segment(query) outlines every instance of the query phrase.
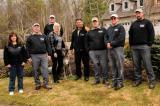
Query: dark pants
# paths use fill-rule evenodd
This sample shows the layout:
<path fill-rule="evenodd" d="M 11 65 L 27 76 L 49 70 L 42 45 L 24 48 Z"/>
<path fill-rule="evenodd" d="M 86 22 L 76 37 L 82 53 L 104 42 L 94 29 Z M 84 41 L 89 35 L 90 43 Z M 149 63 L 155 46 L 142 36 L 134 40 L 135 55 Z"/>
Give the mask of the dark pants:
<path fill-rule="evenodd" d="M 56 59 L 53 54 L 52 56 L 52 61 L 53 65 L 52 66 L 52 70 L 53 78 L 54 82 L 58 81 L 60 79 L 60 75 L 62 72 L 63 64 L 63 60 L 62 51 L 60 50 L 56 50 L 57 55 Z"/>
<path fill-rule="evenodd" d="M 113 85 L 118 84 L 123 84 L 124 74 L 123 75 L 124 69 L 124 64 L 123 66 L 124 62 L 124 54 L 123 47 L 119 47 L 115 48 L 109 49 L 109 57 L 111 64 L 112 69 L 113 81 Z"/>
<path fill-rule="evenodd" d="M 141 45 L 139 46 L 134 46 L 130 47 L 132 48 L 132 53 L 134 65 L 135 71 L 135 81 L 141 81 L 142 79 L 141 71 L 142 67 L 141 67 L 142 65 L 142 61 L 144 66 L 144 67 L 148 76 L 148 79 L 150 83 L 154 82 L 155 81 L 155 77 L 152 67 L 151 60 L 150 47 L 146 45 Z"/>
<path fill-rule="evenodd" d="M 9 92 L 14 91 L 15 87 L 15 83 L 16 77 L 17 75 L 18 81 L 18 90 L 23 89 L 23 66 L 11 66 L 9 69 L 10 74 L 9 75 L 9 79 L 10 77 L 9 82 Z"/>
<path fill-rule="evenodd" d="M 75 55 L 76 69 L 76 74 L 79 78 L 80 77 L 82 76 L 81 65 L 81 60 L 83 62 L 84 68 L 84 77 L 87 78 L 89 77 L 89 54 L 87 52 L 83 51 L 77 51 L 79 52 L 75 51 Z"/>

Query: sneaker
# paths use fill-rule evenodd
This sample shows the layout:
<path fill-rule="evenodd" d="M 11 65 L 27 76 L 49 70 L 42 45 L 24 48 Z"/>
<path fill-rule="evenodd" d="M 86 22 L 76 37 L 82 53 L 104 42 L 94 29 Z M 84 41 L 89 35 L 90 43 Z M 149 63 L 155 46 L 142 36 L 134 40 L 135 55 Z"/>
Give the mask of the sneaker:
<path fill-rule="evenodd" d="M 23 89 L 20 89 L 19 92 L 20 93 L 22 94 L 23 93 Z"/>
<path fill-rule="evenodd" d="M 11 90 L 9 93 L 10 96 L 13 96 L 14 94 L 13 90 L 12 92 Z"/>
<path fill-rule="evenodd" d="M 150 83 L 149 85 L 149 89 L 154 89 L 155 87 L 155 83 Z"/>

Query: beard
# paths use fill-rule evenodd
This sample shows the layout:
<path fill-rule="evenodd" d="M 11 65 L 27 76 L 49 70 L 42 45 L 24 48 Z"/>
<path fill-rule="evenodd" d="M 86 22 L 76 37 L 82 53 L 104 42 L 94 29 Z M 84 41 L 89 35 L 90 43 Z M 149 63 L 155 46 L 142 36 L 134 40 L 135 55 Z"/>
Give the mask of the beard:
<path fill-rule="evenodd" d="M 139 16 L 137 16 L 137 20 L 142 20 L 143 18 Z"/>

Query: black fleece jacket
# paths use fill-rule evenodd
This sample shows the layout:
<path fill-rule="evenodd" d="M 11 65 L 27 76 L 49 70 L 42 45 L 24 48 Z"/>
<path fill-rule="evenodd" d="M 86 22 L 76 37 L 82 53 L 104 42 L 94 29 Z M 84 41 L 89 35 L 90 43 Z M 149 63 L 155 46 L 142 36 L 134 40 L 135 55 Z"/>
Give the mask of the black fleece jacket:
<path fill-rule="evenodd" d="M 3 58 L 4 60 L 5 66 L 9 64 L 12 65 L 20 65 L 24 62 L 27 62 L 28 57 L 27 52 L 24 46 L 20 44 L 12 45 L 14 44 L 7 44 L 9 45 L 5 46 L 4 50 L 4 54 Z"/>
<path fill-rule="evenodd" d="M 132 24 L 129 31 L 129 42 L 130 46 L 135 45 L 141 45 L 148 44 L 146 45 L 151 46 L 153 44 L 155 35 L 154 29 L 152 24 L 151 21 L 147 20 L 148 19 L 144 19 L 142 20 L 137 20 L 133 23 Z"/>
<path fill-rule="evenodd" d="M 50 45 L 46 35 L 40 35 L 32 34 L 34 35 L 30 35 L 27 40 L 26 44 L 27 50 L 29 54 L 41 54 L 48 53 L 50 56 L 52 53 L 51 46 Z"/>
<path fill-rule="evenodd" d="M 93 29 L 88 32 L 86 37 L 85 40 L 85 48 L 88 50 L 105 50 L 106 48 L 105 49 L 104 37 L 106 34 L 106 29 L 104 28 L 95 28 L 97 29 Z"/>
<path fill-rule="evenodd" d="M 78 33 L 78 29 L 77 28 L 72 32 L 72 36 L 70 49 L 72 50 L 73 49 L 78 52 L 79 51 L 85 51 L 85 39 L 87 32 L 84 26 L 80 31 L 79 29 L 79 36 Z"/>
<path fill-rule="evenodd" d="M 106 34 L 104 39 L 105 41 L 106 46 L 108 44 L 106 43 L 111 43 L 111 45 L 113 48 L 118 47 L 124 47 L 125 41 L 125 31 L 124 27 L 120 24 L 118 24 L 114 26 L 110 26 L 107 30 L 107 34 Z"/>

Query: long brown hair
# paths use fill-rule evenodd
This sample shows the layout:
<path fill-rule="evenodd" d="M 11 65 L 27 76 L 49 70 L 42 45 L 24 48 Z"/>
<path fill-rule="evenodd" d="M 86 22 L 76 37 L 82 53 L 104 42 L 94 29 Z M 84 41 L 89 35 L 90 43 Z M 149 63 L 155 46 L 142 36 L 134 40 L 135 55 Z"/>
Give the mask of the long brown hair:
<path fill-rule="evenodd" d="M 9 35 L 8 42 L 8 44 L 12 44 L 12 42 L 11 37 L 16 36 L 17 40 L 16 38 L 16 41 L 18 45 L 19 41 L 17 34 L 15 32 L 11 32 Z"/>

